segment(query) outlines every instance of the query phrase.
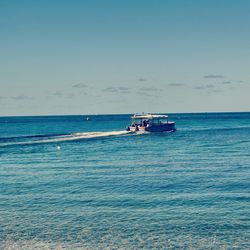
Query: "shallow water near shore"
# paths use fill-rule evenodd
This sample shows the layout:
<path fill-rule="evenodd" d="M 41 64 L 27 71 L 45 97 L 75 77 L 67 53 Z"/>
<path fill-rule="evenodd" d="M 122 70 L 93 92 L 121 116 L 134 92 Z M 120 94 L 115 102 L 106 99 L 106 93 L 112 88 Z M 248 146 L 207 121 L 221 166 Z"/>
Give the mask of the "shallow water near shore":
<path fill-rule="evenodd" d="M 135 135 L 124 131 L 130 121 L 130 115 L 108 115 L 88 116 L 88 120 L 83 116 L 4 117 L 0 117 L 0 249 L 218 249 L 249 249 L 250 221 L 249 193 L 250 159 L 250 113 L 208 113 L 204 114 L 170 114 L 170 120 L 176 121 L 177 132 L 171 133 L 150 133 Z"/>

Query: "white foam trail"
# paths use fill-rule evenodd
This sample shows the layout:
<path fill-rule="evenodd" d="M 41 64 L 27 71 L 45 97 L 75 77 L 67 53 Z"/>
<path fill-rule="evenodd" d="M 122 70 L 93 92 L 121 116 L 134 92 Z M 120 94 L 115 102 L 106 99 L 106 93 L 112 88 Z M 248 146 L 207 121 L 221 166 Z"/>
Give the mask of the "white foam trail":
<path fill-rule="evenodd" d="M 132 133 L 134 133 L 136 135 L 149 134 L 151 132 L 145 131 L 137 131 Z"/>
<path fill-rule="evenodd" d="M 46 143 L 57 142 L 72 141 L 86 139 L 97 138 L 101 137 L 118 136 L 129 134 L 133 133 L 130 131 L 126 131 L 122 130 L 122 131 L 101 132 L 92 132 L 76 133 L 63 136 L 56 136 L 51 138 L 38 140 L 34 141 L 13 142 L 2 144 L 2 146 L 18 145 L 37 144 Z"/>
<path fill-rule="evenodd" d="M 123 131 L 119 131 L 103 132 L 95 132 L 79 133 L 72 134 L 74 135 L 83 138 L 81 137 L 86 138 L 90 138 L 101 137 L 112 136 L 123 135 L 131 133 L 130 131 L 126 131 L 122 130 Z"/>

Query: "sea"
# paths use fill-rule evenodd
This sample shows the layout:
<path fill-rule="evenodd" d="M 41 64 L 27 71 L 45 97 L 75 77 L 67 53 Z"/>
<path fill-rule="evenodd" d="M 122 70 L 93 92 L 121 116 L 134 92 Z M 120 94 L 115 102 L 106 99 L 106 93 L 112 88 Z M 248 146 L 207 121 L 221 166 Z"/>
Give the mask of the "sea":
<path fill-rule="evenodd" d="M 27 117 L 0 117 L 0 250 L 15 249 L 139 249 L 250 249 L 250 113 L 185 113 L 187 114 L 169 114 L 169 120 L 175 121 L 177 130 L 171 133 L 147 133 L 133 134 L 126 131 L 131 115 L 33 116 Z"/>

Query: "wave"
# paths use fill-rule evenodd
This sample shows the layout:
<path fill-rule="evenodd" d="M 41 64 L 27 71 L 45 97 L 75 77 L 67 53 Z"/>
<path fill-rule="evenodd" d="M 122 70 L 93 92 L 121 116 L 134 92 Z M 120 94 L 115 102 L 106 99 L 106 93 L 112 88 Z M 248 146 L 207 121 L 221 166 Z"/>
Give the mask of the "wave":
<path fill-rule="evenodd" d="M 70 134 L 52 134 L 44 135 L 38 134 L 40 135 L 29 135 L 21 136 L 5 137 L 0 137 L 0 142 L 2 141 L 7 142 L 5 141 L 10 141 L 24 139 L 31 139 L 42 138 L 46 137 L 61 136 L 66 136 Z"/>
<path fill-rule="evenodd" d="M 194 127 L 186 127 L 178 128 L 178 131 L 197 132 L 206 132 L 215 131 L 219 132 L 224 131 L 238 131 L 243 130 L 250 129 L 250 126 L 248 125 L 244 126 L 243 124 L 242 126 L 226 127 L 204 127 L 200 126 Z"/>
<path fill-rule="evenodd" d="M 62 142 L 69 141 L 73 141 L 87 139 L 104 137 L 115 136 L 120 136 L 129 134 L 133 134 L 132 133 L 131 131 L 126 131 L 122 130 L 122 131 L 99 132 L 86 132 L 78 133 L 66 134 L 46 135 L 23 136 L 17 137 L 0 138 L 1 139 L 5 139 L 5 142 L 2 143 L 0 139 L 0 146 L 4 146 L 25 145 L 34 144 L 49 143 Z M 24 140 L 26 139 L 31 139 L 29 140 Z"/>

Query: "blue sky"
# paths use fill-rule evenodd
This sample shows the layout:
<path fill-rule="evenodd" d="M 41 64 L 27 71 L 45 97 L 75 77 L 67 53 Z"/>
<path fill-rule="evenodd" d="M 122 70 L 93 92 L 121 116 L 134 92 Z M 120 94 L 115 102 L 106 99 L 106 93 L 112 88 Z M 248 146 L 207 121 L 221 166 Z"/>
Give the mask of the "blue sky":
<path fill-rule="evenodd" d="M 246 0 L 188 0 L 151 0 L 81 1 L 74 0 L 70 1 L 58 0 L 28 1 L 0 0 L 0 115 L 85 114 L 152 112 L 206 112 L 229 111 L 250 111 L 250 1 Z"/>

